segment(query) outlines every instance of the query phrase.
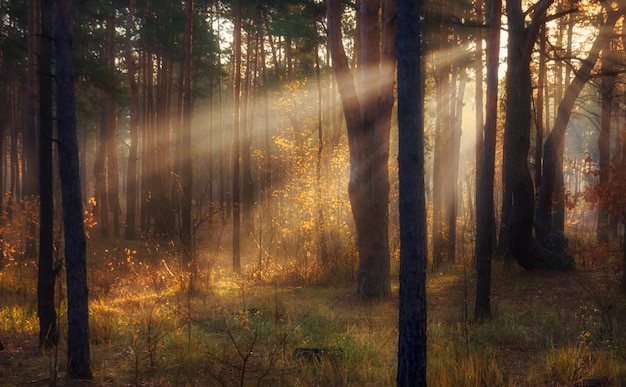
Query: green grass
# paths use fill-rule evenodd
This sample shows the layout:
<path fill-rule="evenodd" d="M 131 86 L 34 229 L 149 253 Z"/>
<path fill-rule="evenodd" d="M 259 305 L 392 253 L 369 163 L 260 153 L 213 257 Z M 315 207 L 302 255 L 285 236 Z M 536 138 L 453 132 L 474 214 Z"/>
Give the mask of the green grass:
<path fill-rule="evenodd" d="M 395 385 L 397 333 L 397 282 L 393 285 L 394 296 L 373 302 L 356 298 L 353 283 L 318 274 L 322 286 L 307 278 L 296 280 L 264 273 L 262 282 L 255 278 L 235 278 L 228 272 L 228 257 L 219 257 L 211 273 L 202 270 L 192 292 L 188 291 L 188 275 L 179 270 L 174 258 L 144 256 L 130 250 L 120 254 L 109 251 L 99 254 L 94 253 L 90 261 L 90 317 L 92 364 L 96 383 L 117 386 L 133 384 L 151 385 L 298 386 L 386 386 Z M 434 386 L 567 385 L 583 379 L 597 379 L 608 385 L 626 385 L 624 326 L 626 322 L 625 297 L 614 290 L 612 272 L 603 267 L 570 272 L 547 272 L 529 273 L 515 267 L 506 269 L 498 262 L 493 269 L 493 320 L 477 324 L 471 318 L 475 285 L 472 270 L 458 265 L 428 275 L 428 383 Z M 65 342 L 61 341 L 58 352 L 45 353 L 36 346 L 37 326 L 34 273 L 7 266 L 0 277 L 0 336 L 7 350 L 0 352 L 0 373 L 6 386 L 45 380 L 65 373 Z M 294 356 L 298 348 L 315 348 L 317 356 Z M 60 324 L 63 336 L 65 316 L 61 305 Z M 8 285 L 16 283 L 18 274 L 21 286 L 18 290 Z"/>

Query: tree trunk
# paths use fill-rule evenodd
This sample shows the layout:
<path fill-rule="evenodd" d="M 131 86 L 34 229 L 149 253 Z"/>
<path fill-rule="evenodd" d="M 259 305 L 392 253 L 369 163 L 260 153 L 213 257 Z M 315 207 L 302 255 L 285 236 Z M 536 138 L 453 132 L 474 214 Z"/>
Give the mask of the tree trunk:
<path fill-rule="evenodd" d="M 475 121 L 476 125 L 475 130 L 475 151 L 476 163 L 475 180 L 477 183 L 481 181 L 480 172 L 480 167 L 482 163 L 484 119 L 483 106 L 484 106 L 483 95 L 484 86 L 483 85 L 483 58 L 484 54 L 483 45 L 483 32 L 482 28 L 477 28 L 475 32 L 475 42 L 476 46 L 475 61 L 475 110 Z M 484 23 L 484 4 L 483 0 L 475 1 L 476 24 L 482 26 Z M 475 194 L 476 196 L 475 201 L 478 202 L 478 194 L 476 190 Z"/>
<path fill-rule="evenodd" d="M 37 56 L 40 31 L 40 0 L 29 0 L 28 15 L 28 32 L 27 45 L 28 67 L 27 72 L 26 131 L 22 137 L 22 160 L 24 167 L 22 171 L 24 181 L 23 185 L 24 197 L 31 199 L 38 193 L 38 189 L 37 130 L 40 119 L 40 115 L 38 107 L 38 75 Z M 34 259 L 37 255 L 37 229 L 36 220 L 29 216 L 26 220 L 25 251 L 25 257 Z"/>
<path fill-rule="evenodd" d="M 246 49 L 247 53 L 246 57 L 244 89 L 242 93 L 243 105 L 241 115 L 243 118 L 241 125 L 241 129 L 243 129 L 241 145 L 241 167 L 242 179 L 241 194 L 242 218 L 246 234 L 254 234 L 254 229 L 253 209 L 254 205 L 254 181 L 252 175 L 252 141 L 253 109 L 253 105 L 251 102 L 253 94 L 253 75 L 256 71 L 254 63 L 256 63 L 256 55 L 252 55 L 257 51 L 253 44 L 252 34 L 248 31 L 246 41 Z"/>
<path fill-rule="evenodd" d="M 551 131 L 544 145 L 544 154 L 542 180 L 538 195 L 535 218 L 535 227 L 536 233 L 539 237 L 539 241 L 542 246 L 557 255 L 562 255 L 567 245 L 567 241 L 562 233 L 557 232 L 552 225 L 552 205 L 554 196 L 561 193 L 556 191 L 557 165 L 562 158 L 558 153 L 562 148 L 565 133 L 576 99 L 591 76 L 591 72 L 608 38 L 613 31 L 613 27 L 624 11 L 622 10 L 609 13 L 605 22 L 591 48 L 588 55 L 565 92 L 563 100 L 559 104 L 558 113 Z"/>
<path fill-rule="evenodd" d="M 547 68 L 546 63 L 547 58 L 545 54 L 546 46 L 546 28 L 544 24 L 541 28 L 539 47 L 539 61 L 537 93 L 537 97 L 535 101 L 535 127 L 536 131 L 535 142 L 534 169 L 535 185 L 540 188 L 541 185 L 542 170 L 544 127 L 544 121 L 543 117 L 545 81 Z"/>
<path fill-rule="evenodd" d="M 316 220 L 317 244 L 317 259 L 324 268 L 328 268 L 331 263 L 329 259 L 326 238 L 326 229 L 322 197 L 323 188 L 322 185 L 322 164 L 324 152 L 323 117 L 321 73 L 319 54 L 319 39 L 316 27 L 313 33 L 315 63 L 316 88 L 317 94 L 317 137 L 318 143 L 316 163 L 316 209 L 317 213 Z"/>
<path fill-rule="evenodd" d="M 131 30 L 133 25 L 136 5 L 136 0 L 130 0 L 129 13 L 127 18 L 126 31 L 127 35 L 126 39 L 125 56 L 130 93 L 129 108 L 129 129 L 130 139 L 127 174 L 126 222 L 125 227 L 125 239 L 130 240 L 136 239 L 136 217 L 137 195 L 137 165 L 139 160 L 138 153 L 138 136 L 139 126 L 138 122 L 139 106 L 138 86 L 136 78 L 135 65 L 132 52 Z"/>
<path fill-rule="evenodd" d="M 426 285 L 427 237 L 424 173 L 423 94 L 424 82 L 421 60 L 421 48 L 419 19 L 421 3 L 410 0 L 398 0 L 396 50 L 398 61 L 398 110 L 399 150 L 398 154 L 399 176 L 400 236 L 401 240 L 400 269 L 398 363 L 397 386 L 425 386 L 427 377 L 426 370 L 426 319 L 427 315 L 426 300 Z"/>
<path fill-rule="evenodd" d="M 242 0 L 236 0 L 234 12 L 235 12 L 235 23 L 233 35 L 234 55 L 233 110 L 233 127 L 232 150 L 232 192 L 233 236 L 232 240 L 233 248 L 232 254 L 233 262 L 233 269 L 236 274 L 241 274 L 240 239 L 241 218 L 240 211 L 240 189 L 239 185 L 240 167 L 240 146 L 239 142 L 240 138 L 240 107 L 241 75 L 242 13 Z"/>
<path fill-rule="evenodd" d="M 608 41 L 602 50 L 601 63 L 601 71 L 603 75 L 601 79 L 600 89 L 601 99 L 600 132 L 598 139 L 599 161 L 599 184 L 604 185 L 608 184 L 610 177 L 609 169 L 611 156 L 610 152 L 611 122 L 611 111 L 614 76 L 610 73 L 613 69 L 610 63 L 611 51 L 611 46 Z M 609 243 L 609 205 L 604 201 L 599 202 L 597 216 L 597 241 L 600 243 Z"/>
<path fill-rule="evenodd" d="M 376 121 L 385 119 L 387 106 L 377 106 L 379 100 L 393 84 L 386 84 L 375 93 L 363 88 L 363 94 L 359 100 L 342 43 L 341 22 L 341 1 L 331 0 L 328 3 L 328 42 L 333 61 L 333 69 L 338 86 L 347 127 L 350 153 L 350 180 L 348 188 L 352 211 L 357 231 L 357 247 L 359 254 L 359 271 L 358 294 L 363 297 L 384 297 L 391 293 L 389 276 L 390 264 L 388 233 L 388 208 L 389 186 L 387 164 L 389 127 Z M 362 71 L 367 71 L 369 83 L 379 85 L 380 41 L 378 25 L 378 1 L 363 1 L 360 10 L 361 40 L 368 47 L 362 47 L 361 64 Z M 390 28 L 395 28 L 393 20 L 385 19 L 384 24 Z M 383 44 L 389 40 L 383 38 Z M 387 1 L 386 6 L 393 4 Z"/>
<path fill-rule="evenodd" d="M 64 235 L 65 239 L 65 259 L 67 275 L 68 341 L 67 345 L 68 363 L 68 377 L 78 379 L 93 379 L 90 366 L 88 294 L 86 276 L 86 242 L 84 230 L 82 200 L 80 179 L 74 91 L 74 75 L 72 55 L 72 0 L 58 0 L 57 5 L 56 28 L 56 67 L 59 170 L 61 181 Z"/>
<path fill-rule="evenodd" d="M 504 187 L 511 193 L 510 197 L 504 197 L 511 207 L 511 213 L 507 223 L 509 237 L 508 250 L 521 266 L 528 270 L 539 269 L 570 269 L 573 264 L 570 258 L 552 254 L 539 246 L 532 235 L 534 204 L 534 188 L 527 161 L 530 140 L 531 80 L 529 66 L 532 51 L 544 13 L 553 0 L 542 0 L 534 7 L 530 24 L 526 28 L 525 23 L 526 14 L 522 12 L 521 0 L 507 1 L 507 13 L 509 21 L 508 65 L 507 80 L 507 103 L 504 146 Z"/>
<path fill-rule="evenodd" d="M 37 296 L 39 324 L 39 345 L 45 347 L 57 345 L 58 341 L 57 315 L 54 302 L 55 296 L 56 271 L 54 265 L 54 203 L 52 142 L 54 121 L 53 116 L 52 62 L 51 57 L 54 34 L 54 19 L 55 9 L 53 0 L 43 0 L 41 12 L 41 34 L 39 56 L 39 105 L 40 117 L 38 138 L 39 142 L 39 188 L 40 192 L 39 255 Z"/>
<path fill-rule="evenodd" d="M 490 8 L 490 26 L 487 44 L 487 69 L 486 122 L 484 130 L 482 152 L 482 158 L 477 157 L 477 169 L 480 179 L 476 185 L 476 269 L 477 274 L 475 316 L 478 320 L 491 317 L 490 297 L 491 281 L 491 259 L 493 254 L 495 222 L 494 213 L 494 180 L 497 121 L 498 79 L 501 16 L 502 0 L 493 0 L 489 2 Z"/>
<path fill-rule="evenodd" d="M 194 0 L 186 0 L 185 5 L 185 11 L 186 15 L 185 24 L 184 52 L 183 57 L 183 114 L 182 137 L 181 145 L 182 149 L 181 155 L 182 163 L 180 170 L 181 176 L 181 196 L 182 201 L 181 210 L 181 239 L 183 250 L 183 262 L 188 265 L 192 265 L 194 261 L 194 253 L 192 235 L 192 221 L 191 217 L 192 205 L 192 157 L 191 134 L 192 108 L 192 79 L 191 75 L 192 69 L 192 47 L 194 4 Z"/>

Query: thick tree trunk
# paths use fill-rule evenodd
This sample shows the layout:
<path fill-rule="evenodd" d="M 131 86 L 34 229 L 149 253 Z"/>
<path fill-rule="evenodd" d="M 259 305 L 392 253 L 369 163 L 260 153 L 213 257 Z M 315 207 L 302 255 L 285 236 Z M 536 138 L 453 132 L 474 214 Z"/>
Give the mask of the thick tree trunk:
<path fill-rule="evenodd" d="M 57 111 L 59 166 L 61 183 L 65 245 L 65 258 L 67 275 L 68 339 L 67 347 L 68 361 L 68 377 L 78 379 L 93 379 L 90 364 L 88 294 L 86 276 L 86 242 L 83 223 L 83 213 L 79 165 L 74 90 L 74 75 L 72 55 L 72 0 L 59 0 L 57 4 L 56 33 L 56 61 Z"/>
<path fill-rule="evenodd" d="M 531 80 L 529 67 L 532 49 L 537 36 L 540 20 L 552 0 L 542 0 L 534 9 L 532 22 L 527 29 L 525 25 L 525 15 L 522 11 L 520 0 L 507 1 L 506 9 L 509 21 L 508 68 L 506 85 L 507 89 L 507 103 L 504 146 L 504 186 L 512 195 L 503 199 L 510 200 L 511 212 L 507 225 L 509 236 L 508 250 L 521 266 L 528 270 L 538 269 L 571 268 L 572 264 L 569 260 L 562 260 L 560 255 L 554 255 L 543 249 L 537 244 L 532 234 L 534 207 L 535 209 L 534 188 L 527 161 L 530 141 Z"/>
<path fill-rule="evenodd" d="M 41 25 L 42 26 L 39 56 L 39 103 L 40 117 L 38 138 L 39 142 L 39 187 L 40 197 L 39 252 L 37 299 L 38 306 L 39 328 L 39 345 L 45 347 L 52 346 L 58 344 L 58 337 L 57 316 L 54 302 L 55 296 L 56 271 L 54 265 L 54 203 L 52 143 L 54 122 L 53 113 L 52 57 L 52 47 L 54 36 L 54 19 L 55 9 L 53 0 L 42 0 Z"/>
<path fill-rule="evenodd" d="M 341 22 L 341 1 L 331 0 L 327 2 L 328 32 L 328 42 L 333 62 L 333 69 L 338 86 L 347 127 L 350 153 L 350 179 L 348 187 L 352 212 L 357 231 L 357 247 L 359 254 L 358 294 L 363 297 L 383 297 L 390 294 L 390 263 L 388 233 L 388 207 L 389 187 L 387 163 L 389 127 L 384 124 L 386 117 L 391 113 L 384 111 L 390 107 L 385 103 L 380 107 L 380 101 L 386 101 L 388 88 L 393 88 L 393 83 L 387 84 L 373 92 L 366 88 L 362 89 L 363 94 L 359 100 L 342 43 Z M 362 1 L 359 12 L 362 44 L 361 67 L 363 72 L 367 72 L 368 83 L 380 86 L 380 33 L 378 27 L 378 18 L 379 10 L 377 1 Z M 393 20 L 385 18 L 385 28 L 395 28 Z M 390 2 L 386 2 L 385 6 L 396 6 Z M 390 40 L 383 38 L 383 45 Z M 388 52 L 385 46 L 382 52 Z"/>
<path fill-rule="evenodd" d="M 388 211 L 389 184 L 387 166 L 388 150 L 384 147 L 389 128 L 376 127 L 377 115 L 384 116 L 383 112 L 376 111 L 377 98 L 376 94 L 365 99 L 361 107 L 342 43 L 341 24 L 341 1 L 331 0 L 328 3 L 328 42 L 333 61 L 333 68 L 339 89 L 348 133 L 348 140 L 350 151 L 350 180 L 348 187 L 353 216 L 357 231 L 357 248 L 359 252 L 359 273 L 358 294 L 363 297 L 383 297 L 392 293 L 389 278 L 390 263 L 389 258 Z M 360 13 L 363 41 L 368 43 L 369 52 L 365 49 L 362 56 L 362 69 L 377 73 L 379 65 L 373 65 L 379 57 L 378 29 L 373 27 L 371 23 L 378 24 L 378 6 L 376 0 L 361 3 Z M 390 19 L 384 23 L 393 23 Z M 373 83 L 372 79 L 368 77 L 369 82 Z"/>
<path fill-rule="evenodd" d="M 423 95 L 424 80 L 421 59 L 420 24 L 420 2 L 409 0 L 398 0 L 396 50 L 398 61 L 398 105 L 399 149 L 398 153 L 400 209 L 400 278 L 398 338 L 398 360 L 397 385 L 402 387 L 417 386 L 425 386 L 427 377 L 426 326 L 427 309 L 426 304 L 426 286 L 427 236 L 424 172 Z"/>

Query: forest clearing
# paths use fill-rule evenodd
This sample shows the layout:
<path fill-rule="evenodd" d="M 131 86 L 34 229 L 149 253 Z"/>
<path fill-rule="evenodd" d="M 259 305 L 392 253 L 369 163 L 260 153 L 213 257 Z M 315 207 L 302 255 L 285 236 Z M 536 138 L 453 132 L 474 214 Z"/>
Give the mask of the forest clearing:
<path fill-rule="evenodd" d="M 189 295 L 175 257 L 132 252 L 131 248 L 98 249 L 90 258 L 89 284 L 91 291 L 90 318 L 93 382 L 80 382 L 64 380 L 63 341 L 56 350 L 45 351 L 38 346 L 34 265 L 8 268 L 0 275 L 1 327 L 4 351 L 0 351 L 1 385 L 48 385 L 56 378 L 57 385 L 150 386 L 204 385 L 227 386 L 387 386 L 395 384 L 397 348 L 397 281 L 393 281 L 393 296 L 380 300 L 358 299 L 348 278 L 310 279 L 294 268 L 291 274 L 250 272 L 248 278 L 238 279 L 229 271 L 229 256 L 216 255 L 209 279 L 202 263 L 194 295 Z M 553 271 L 531 272 L 499 262 L 494 265 L 493 280 L 494 319 L 485 323 L 475 323 L 470 316 L 475 278 L 469 267 L 458 264 L 428 275 L 428 384 L 435 386 L 508 386 L 571 385 L 585 380 L 601 383 L 584 385 L 622 385 L 626 379 L 626 304 L 619 292 L 618 261 L 614 251 L 580 250 L 581 269 L 569 272 Z M 59 317 L 62 331 L 65 300 L 61 300 Z M 244 268 L 254 268 L 253 262 L 245 262 Z"/>

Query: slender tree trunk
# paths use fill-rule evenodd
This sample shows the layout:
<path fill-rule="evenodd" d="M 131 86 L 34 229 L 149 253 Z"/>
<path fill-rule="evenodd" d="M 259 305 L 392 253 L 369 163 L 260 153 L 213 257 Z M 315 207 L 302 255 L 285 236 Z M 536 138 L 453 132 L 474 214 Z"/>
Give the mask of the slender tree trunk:
<path fill-rule="evenodd" d="M 235 273 L 241 274 L 240 249 L 240 230 L 241 226 L 240 203 L 240 189 L 239 185 L 240 167 L 240 146 L 239 142 L 240 138 L 240 107 L 241 75 L 242 13 L 242 0 L 236 0 L 234 12 L 235 12 L 235 22 L 233 43 L 234 47 L 234 67 L 233 100 L 233 127 L 232 150 L 232 200 L 233 222 L 233 237 L 232 241 L 233 245 L 233 269 Z"/>
<path fill-rule="evenodd" d="M 487 83 L 486 106 L 486 121 L 484 131 L 482 151 L 482 159 L 477 158 L 477 168 L 480 178 L 476 185 L 476 270 L 477 274 L 475 316 L 478 320 L 491 317 L 490 297 L 491 283 L 491 260 L 493 255 L 495 222 L 494 213 L 494 179 L 497 121 L 498 81 L 498 74 L 500 39 L 501 11 L 502 5 L 501 0 L 490 0 L 490 26 L 487 44 Z"/>
<path fill-rule="evenodd" d="M 475 133 L 475 143 L 476 165 L 475 177 L 476 185 L 481 181 L 480 172 L 480 165 L 482 165 L 483 151 L 483 141 L 484 119 L 483 108 L 484 104 L 483 97 L 483 58 L 484 54 L 483 45 L 483 32 L 482 28 L 477 28 L 475 34 L 476 53 L 475 54 L 475 66 L 474 70 L 476 79 L 475 82 L 475 110 L 476 114 L 475 119 L 476 124 Z M 479 25 L 484 25 L 484 4 L 483 0 L 475 0 L 476 23 Z M 476 197 L 475 201 L 479 200 L 477 190 L 475 193 Z"/>
<path fill-rule="evenodd" d="M 24 175 L 24 197 L 31 199 L 38 193 L 37 131 L 40 118 L 38 102 L 39 98 L 38 93 L 38 73 L 37 56 L 40 31 L 40 0 L 29 0 L 28 15 L 28 27 L 27 50 L 28 61 L 27 78 L 26 122 L 27 124 L 26 131 L 22 137 L 22 161 L 24 166 L 22 172 Z M 37 255 L 37 228 L 36 219 L 30 217 L 26 219 L 25 252 L 25 256 L 34 259 Z"/>
<path fill-rule="evenodd" d="M 182 202 L 181 209 L 181 240 L 183 247 L 183 262 L 188 265 L 192 265 L 194 261 L 194 253 L 192 235 L 192 221 L 191 217 L 192 205 L 192 156 L 191 133 L 192 109 L 192 47 L 194 4 L 194 0 L 186 0 L 185 5 L 186 20 L 185 25 L 185 36 L 183 62 L 183 115 L 182 138 L 181 144 L 182 148 L 182 165 L 180 170 L 182 190 L 181 195 Z"/>
<path fill-rule="evenodd" d="M 136 0 L 130 0 L 129 13 L 127 19 L 126 28 L 127 38 L 126 36 L 125 58 L 130 91 L 129 110 L 129 129 L 130 139 L 127 174 L 127 185 L 125 239 L 129 240 L 133 240 L 137 237 L 136 233 L 137 185 L 137 173 L 139 157 L 138 158 L 139 104 L 138 86 L 136 78 L 135 63 L 133 57 L 132 49 L 131 32 L 133 27 L 136 4 Z"/>
<path fill-rule="evenodd" d="M 57 5 L 56 28 L 56 70 L 55 75 L 57 87 L 57 111 L 59 168 L 61 183 L 65 248 L 65 259 L 67 275 L 68 339 L 67 347 L 68 361 L 68 377 L 78 379 L 93 379 L 90 364 L 88 294 L 86 276 L 86 242 L 83 223 L 83 213 L 79 166 L 74 89 L 74 75 L 72 53 L 72 0 L 58 0 Z"/>
<path fill-rule="evenodd" d="M 546 46 L 546 28 L 543 24 L 539 37 L 539 61 L 537 93 L 537 97 L 535 101 L 535 126 L 536 132 L 535 141 L 534 170 L 535 186 L 540 187 L 542 180 L 543 138 L 544 136 L 544 119 L 543 115 L 544 107 L 544 98 L 546 78 L 546 62 L 547 58 L 545 54 Z"/>
<path fill-rule="evenodd" d="M 252 126 L 254 121 L 252 118 L 253 107 L 251 101 L 253 93 L 253 72 L 256 72 L 254 68 L 256 48 L 253 46 L 252 34 L 248 31 L 246 41 L 246 49 L 247 53 L 246 58 L 244 89 L 242 93 L 243 104 L 241 116 L 243 117 L 241 125 L 241 129 L 243 129 L 241 145 L 241 163 L 242 181 L 241 192 L 242 218 L 246 234 L 253 234 L 254 230 L 253 208 L 254 206 L 254 183 L 252 175 L 251 157 L 252 149 Z"/>
<path fill-rule="evenodd" d="M 58 343 L 58 337 L 57 316 L 54 302 L 55 296 L 56 271 L 54 265 L 54 200 L 52 144 L 54 120 L 53 116 L 52 53 L 52 47 L 54 36 L 54 19 L 55 9 L 53 0 L 43 0 L 41 12 L 41 34 L 39 54 L 39 105 L 40 117 L 38 138 L 39 146 L 39 188 L 40 192 L 39 253 L 37 297 L 39 322 L 39 345 L 44 347 L 53 346 Z"/>
<path fill-rule="evenodd" d="M 322 198 L 322 164 L 324 152 L 323 118 L 322 115 L 322 94 L 321 73 L 319 55 L 319 39 L 317 31 L 317 23 L 313 35 L 315 62 L 316 89 L 317 93 L 317 139 L 318 143 L 316 163 L 316 205 L 317 215 L 316 219 L 317 241 L 317 258 L 323 267 L 328 268 L 330 264 L 327 247 L 324 213 Z"/>
<path fill-rule="evenodd" d="M 599 161 L 599 185 L 607 185 L 610 179 L 609 170 L 611 154 L 610 150 L 611 124 L 611 111 L 614 76 L 609 73 L 613 70 L 610 63 L 611 59 L 611 46 L 608 41 L 602 50 L 601 63 L 601 70 L 603 74 L 600 87 L 601 100 L 600 133 L 598 139 Z M 601 243 L 609 243 L 609 205 L 604 201 L 600 201 L 597 214 L 597 240 Z"/>
<path fill-rule="evenodd" d="M 397 379 L 397 387 L 426 386 L 427 375 L 426 370 L 427 359 L 426 344 L 426 264 L 427 260 L 426 215 L 424 174 L 423 94 L 424 80 L 421 59 L 420 24 L 420 2 L 409 0 L 398 0 L 396 50 L 398 61 L 398 111 L 399 143 L 398 162 L 399 166 L 400 222 L 400 271 L 398 364 Z"/>

